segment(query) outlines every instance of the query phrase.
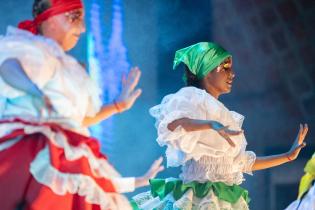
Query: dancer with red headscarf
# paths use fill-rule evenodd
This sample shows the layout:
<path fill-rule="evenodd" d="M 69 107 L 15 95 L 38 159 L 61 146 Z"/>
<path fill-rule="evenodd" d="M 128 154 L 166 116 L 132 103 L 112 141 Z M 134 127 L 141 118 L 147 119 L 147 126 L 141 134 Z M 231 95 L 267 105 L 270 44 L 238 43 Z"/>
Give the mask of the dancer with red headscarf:
<path fill-rule="evenodd" d="M 97 140 L 90 137 L 87 128 L 91 125 L 96 124 L 112 115 L 129 109 L 140 95 L 142 90 L 136 88 L 141 73 L 138 68 L 132 69 L 123 85 L 122 92 L 112 104 L 102 106 L 99 97 L 99 91 L 80 64 L 72 57 L 64 53 L 76 45 L 80 35 L 85 31 L 83 6 L 81 0 L 36 0 L 33 7 L 34 20 L 21 22 L 18 28 L 9 27 L 6 35 L 0 38 L 0 187 L 0 201 L 2 210 L 28 209 L 33 210 L 71 210 L 121 209 L 126 210 L 131 208 L 126 198 L 120 194 L 148 184 L 148 180 L 155 177 L 158 172 L 162 170 L 161 159 L 155 161 L 149 171 L 143 176 L 136 178 L 122 178 L 108 162 L 106 156 L 100 153 L 100 148 Z"/>

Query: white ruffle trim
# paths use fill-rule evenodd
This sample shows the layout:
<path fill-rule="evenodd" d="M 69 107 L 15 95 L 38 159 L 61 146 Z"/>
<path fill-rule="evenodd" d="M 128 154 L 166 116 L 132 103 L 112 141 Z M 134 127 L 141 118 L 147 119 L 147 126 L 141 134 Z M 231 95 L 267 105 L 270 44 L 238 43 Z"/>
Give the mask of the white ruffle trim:
<path fill-rule="evenodd" d="M 255 161 L 256 157 L 254 153 L 250 152 L 244 152 L 239 158 L 225 157 L 217 158 L 206 156 L 204 156 L 197 161 L 193 160 L 187 161 L 185 165 L 182 168 L 182 172 L 179 177 L 186 182 L 195 181 L 203 182 L 206 181 L 219 182 L 223 182 L 230 185 L 236 184 L 239 185 L 245 180 L 243 174 L 244 173 L 252 174 L 251 173 L 252 166 Z"/>
<path fill-rule="evenodd" d="M 0 137 L 4 136 L 17 129 L 24 129 L 25 133 L 30 134 L 41 133 L 47 137 L 52 144 L 64 150 L 66 159 L 72 161 L 85 157 L 88 161 L 92 172 L 94 176 L 101 178 L 101 177 L 113 180 L 113 183 L 117 192 L 133 192 L 135 188 L 134 178 L 122 178 L 118 172 L 104 159 L 95 157 L 93 153 L 87 145 L 83 144 L 74 147 L 69 144 L 63 133 L 52 131 L 48 126 L 32 126 L 19 123 L 7 123 L 5 124 L 0 124 Z M 76 183 L 71 179 L 61 179 L 60 176 L 54 176 L 58 172 L 50 174 L 53 169 L 46 164 L 43 165 L 38 158 L 32 164 L 31 171 L 34 176 L 39 182 L 44 184 L 60 194 L 65 192 L 67 190 L 71 193 L 76 192 L 80 193 L 79 191 L 75 191 L 76 187 L 72 187 Z M 88 180 L 82 182 L 82 189 L 86 186 L 92 189 L 86 189 L 90 191 L 97 191 L 102 190 L 98 187 L 90 187 L 95 185 L 84 185 L 93 181 L 91 178 L 81 175 L 73 175 L 67 174 L 67 177 L 78 177 L 74 180 Z M 8 141 L 0 145 L 0 150 L 9 148 L 19 141 L 19 139 Z M 118 193 L 113 193 L 113 195 L 118 196 Z M 125 186 L 127 184 L 130 186 Z"/>
<path fill-rule="evenodd" d="M 1 36 L 0 39 L 4 39 L 10 41 L 15 41 L 19 40 L 21 41 L 25 41 L 29 42 L 30 41 L 34 41 L 39 42 L 45 44 L 47 50 L 52 54 L 58 57 L 65 55 L 65 54 L 62 48 L 53 40 L 49 38 L 43 36 L 37 35 L 36 36 L 33 34 L 25 30 L 23 30 L 10 26 L 8 26 L 6 36 Z"/>
<path fill-rule="evenodd" d="M 67 193 L 75 194 L 76 193 L 81 196 L 84 196 L 87 203 L 93 204 L 100 205 L 101 209 L 111 209 L 115 210 L 124 209 L 131 209 L 128 201 L 125 197 L 120 195 L 116 193 L 111 193 L 105 192 L 95 183 L 93 179 L 88 176 L 80 174 L 76 174 L 62 173 L 50 165 L 49 150 L 47 146 L 38 153 L 36 157 L 31 164 L 30 171 L 34 177 L 38 182 L 42 184 L 50 187 L 54 193 L 60 195 L 64 195 Z"/>
<path fill-rule="evenodd" d="M 226 210 L 249 210 L 248 206 L 246 202 L 242 197 L 234 204 L 229 203 L 225 201 L 221 200 L 214 194 L 212 190 L 211 190 L 206 197 L 200 199 L 193 195 L 193 190 L 189 190 L 178 200 L 176 202 L 171 193 L 166 196 L 162 201 L 157 197 L 153 198 L 150 192 L 147 192 L 136 195 L 133 199 L 141 210 L 150 210 L 154 209 L 161 210 L 172 210 L 176 209 L 185 210 Z"/>
<path fill-rule="evenodd" d="M 12 123 L 8 124 L 0 124 L 0 137 L 4 136 L 10 133 L 14 130 L 19 129 L 24 129 L 25 133 L 28 134 L 41 133 L 47 137 L 50 141 L 52 143 L 56 146 L 63 149 L 65 151 L 65 155 L 66 159 L 71 161 L 79 159 L 83 157 L 87 158 L 90 166 L 94 175 L 97 177 L 115 178 L 120 177 L 120 174 L 113 169 L 113 168 L 106 160 L 95 157 L 93 153 L 87 145 L 83 144 L 79 145 L 76 147 L 71 146 L 68 142 L 65 136 L 60 132 L 55 132 L 51 130 L 48 126 L 35 126 L 27 125 L 20 123 Z"/>
<path fill-rule="evenodd" d="M 243 162 L 239 163 L 240 168 L 242 168 L 242 172 L 246 173 L 250 175 L 253 175 L 252 170 L 252 168 L 256 160 L 256 154 L 254 152 L 250 151 L 246 151 L 245 154 L 244 156 L 243 154 Z"/>
<path fill-rule="evenodd" d="M 116 177 L 120 177 L 120 174 L 114 170 L 112 166 L 108 164 L 107 160 L 96 158 L 93 153 L 87 145 L 81 144 L 75 147 L 71 146 L 68 142 L 66 138 L 63 133 L 57 132 L 52 131 L 49 127 L 43 126 L 40 127 L 36 126 L 24 126 L 24 130 L 27 134 L 40 133 L 44 135 L 56 146 L 64 149 L 66 159 L 71 161 L 79 159 L 83 157 L 87 158 L 93 173 L 96 177 L 104 177 L 109 178 Z"/>

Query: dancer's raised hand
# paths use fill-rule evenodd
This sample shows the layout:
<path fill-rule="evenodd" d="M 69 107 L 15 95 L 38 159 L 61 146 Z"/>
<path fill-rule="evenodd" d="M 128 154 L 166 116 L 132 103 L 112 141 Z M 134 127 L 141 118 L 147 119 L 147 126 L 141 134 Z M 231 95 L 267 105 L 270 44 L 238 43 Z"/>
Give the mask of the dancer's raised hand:
<path fill-rule="evenodd" d="M 141 187 L 149 185 L 149 180 L 155 178 L 158 173 L 164 170 L 164 166 L 162 165 L 163 159 L 161 156 L 160 158 L 154 161 L 150 168 L 145 174 L 144 176 L 138 177 L 136 178 L 136 182 L 135 184 L 136 188 L 139 187 Z"/>
<path fill-rule="evenodd" d="M 131 108 L 135 102 L 137 98 L 141 95 L 142 91 L 140 88 L 136 88 L 137 85 L 141 76 L 141 72 L 139 68 L 135 67 L 131 69 L 131 70 L 127 76 L 128 77 L 123 76 L 122 83 L 122 90 L 120 94 L 116 100 L 115 101 L 116 105 L 117 105 L 120 112 L 125 111 Z"/>
<path fill-rule="evenodd" d="M 302 148 L 306 146 L 306 143 L 304 141 L 306 136 L 308 132 L 308 125 L 306 124 L 302 125 L 301 123 L 300 126 L 298 134 L 291 148 L 287 153 L 287 157 L 291 160 L 295 160 L 299 154 Z"/>

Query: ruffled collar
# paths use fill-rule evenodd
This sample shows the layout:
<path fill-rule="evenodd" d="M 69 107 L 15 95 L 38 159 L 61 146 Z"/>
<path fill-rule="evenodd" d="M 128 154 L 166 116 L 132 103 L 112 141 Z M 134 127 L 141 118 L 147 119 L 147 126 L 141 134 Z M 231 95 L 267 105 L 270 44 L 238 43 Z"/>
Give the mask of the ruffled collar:
<path fill-rule="evenodd" d="M 64 50 L 61 47 L 55 40 L 45 37 L 41 35 L 35 35 L 28 31 L 19 29 L 15 27 L 11 26 L 9 26 L 7 27 L 6 38 L 18 38 L 24 40 L 32 41 L 40 44 L 45 46 L 45 49 L 52 53 L 54 55 L 58 57 L 64 56 L 65 54 Z"/>
<path fill-rule="evenodd" d="M 244 116 L 234 111 L 231 111 L 220 101 L 207 92 L 205 90 L 194 87 L 185 87 L 181 89 L 193 89 L 195 93 L 205 96 L 206 100 L 210 101 L 215 104 L 219 107 L 220 107 L 220 109 L 226 113 L 228 113 L 239 126 L 242 127 L 243 122 L 245 118 Z"/>
<path fill-rule="evenodd" d="M 10 26 L 7 27 L 7 32 L 5 37 L 0 37 L 10 41 L 10 40 L 14 41 L 29 42 L 33 43 L 44 49 L 46 51 L 51 55 L 63 61 L 63 64 L 67 70 L 63 73 L 69 73 L 72 81 L 79 83 L 81 87 L 85 87 L 89 93 L 91 97 L 94 111 L 91 115 L 96 114 L 99 110 L 101 106 L 102 102 L 99 96 L 100 96 L 101 91 L 97 85 L 92 80 L 85 71 L 72 56 L 67 55 L 58 43 L 52 39 L 39 35 L 35 35 L 30 32 L 23 30 Z"/>

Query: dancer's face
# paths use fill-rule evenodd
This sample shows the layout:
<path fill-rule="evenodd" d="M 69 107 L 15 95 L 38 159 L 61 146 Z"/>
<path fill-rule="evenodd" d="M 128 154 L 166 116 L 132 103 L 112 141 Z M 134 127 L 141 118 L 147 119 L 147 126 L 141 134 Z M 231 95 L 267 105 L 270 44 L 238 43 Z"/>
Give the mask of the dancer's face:
<path fill-rule="evenodd" d="M 85 32 L 84 14 L 83 9 L 77 9 L 79 10 L 75 10 L 54 16 L 45 21 L 42 25 L 42 29 L 43 35 L 53 39 L 59 43 L 62 48 L 66 51 L 70 50 L 74 47 L 75 47 L 78 41 L 81 34 Z"/>
<path fill-rule="evenodd" d="M 221 95 L 227 93 L 231 92 L 233 80 L 234 80 L 235 76 L 234 72 L 232 68 L 232 58 L 227 58 L 225 61 L 220 64 L 217 68 L 210 72 L 207 76 L 202 79 L 202 84 L 206 91 L 212 95 L 213 96 L 217 98 Z"/>

